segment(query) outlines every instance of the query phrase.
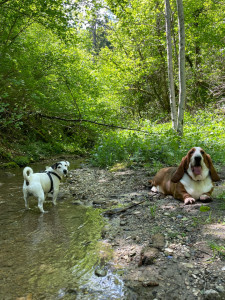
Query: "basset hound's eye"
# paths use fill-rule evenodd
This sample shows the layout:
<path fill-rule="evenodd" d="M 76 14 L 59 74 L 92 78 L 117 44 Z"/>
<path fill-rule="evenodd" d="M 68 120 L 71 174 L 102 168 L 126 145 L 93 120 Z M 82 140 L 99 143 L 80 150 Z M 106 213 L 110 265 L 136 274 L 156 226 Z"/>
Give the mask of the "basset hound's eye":
<path fill-rule="evenodd" d="M 192 151 L 191 149 L 189 153 L 192 154 L 194 153 L 194 149 L 192 149 Z"/>
<path fill-rule="evenodd" d="M 200 151 L 202 155 L 203 154 L 206 152 L 203 150 Z"/>

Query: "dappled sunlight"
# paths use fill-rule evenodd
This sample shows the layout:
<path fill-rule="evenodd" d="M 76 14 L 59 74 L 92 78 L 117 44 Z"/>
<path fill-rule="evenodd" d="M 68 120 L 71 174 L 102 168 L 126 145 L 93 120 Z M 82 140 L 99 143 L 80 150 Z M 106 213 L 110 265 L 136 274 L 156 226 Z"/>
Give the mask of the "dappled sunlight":
<path fill-rule="evenodd" d="M 202 231 L 203 235 L 207 236 L 211 237 L 210 236 L 216 239 L 221 239 L 225 241 L 225 224 L 215 223 L 216 224 L 211 224 L 203 226 Z"/>
<path fill-rule="evenodd" d="M 140 258 L 140 253 L 143 246 L 144 245 L 139 245 L 131 240 L 131 236 L 127 238 L 123 239 L 122 238 L 118 238 L 114 244 L 113 262 L 113 266 L 117 269 L 119 269 L 127 267 L 132 264 L 136 264 L 137 265 Z"/>

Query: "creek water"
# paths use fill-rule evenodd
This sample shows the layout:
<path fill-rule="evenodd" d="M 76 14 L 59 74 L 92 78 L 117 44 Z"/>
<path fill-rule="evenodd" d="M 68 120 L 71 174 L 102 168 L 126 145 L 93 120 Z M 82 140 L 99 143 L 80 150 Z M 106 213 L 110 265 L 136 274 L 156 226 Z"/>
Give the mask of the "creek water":
<path fill-rule="evenodd" d="M 43 205 L 49 212 L 41 215 L 37 207 L 37 199 L 32 199 L 29 212 L 25 210 L 22 192 L 22 186 L 23 182 L 22 169 L 9 171 L 0 170 L 0 177 L 0 296 L 0 300 L 23 299 L 49 299 L 122 299 L 124 295 L 124 285 L 119 276 L 108 269 L 105 276 L 99 277 L 95 275 L 96 266 L 101 264 L 103 252 L 110 252 L 106 256 L 112 251 L 105 246 L 101 239 L 101 232 L 104 222 L 99 210 L 88 207 L 74 205 L 72 199 L 60 200 L 55 208 L 50 202 Z M 34 172 L 44 170 L 44 163 L 32 165 Z M 79 166 L 80 161 L 71 163 L 73 169 Z"/>

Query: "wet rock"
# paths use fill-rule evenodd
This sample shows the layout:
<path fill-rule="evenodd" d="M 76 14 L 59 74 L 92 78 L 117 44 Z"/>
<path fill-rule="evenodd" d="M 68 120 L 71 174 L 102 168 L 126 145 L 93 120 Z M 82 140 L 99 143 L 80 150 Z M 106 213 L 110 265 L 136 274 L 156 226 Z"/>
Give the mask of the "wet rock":
<path fill-rule="evenodd" d="M 76 200 L 71 203 L 74 205 L 82 205 L 83 204 L 80 200 Z"/>
<path fill-rule="evenodd" d="M 220 296 L 218 292 L 212 289 L 208 290 L 207 289 L 204 293 L 204 299 L 209 300 L 215 300 L 220 299 Z"/>
<path fill-rule="evenodd" d="M 77 291 L 75 289 L 71 288 L 67 290 L 66 293 L 66 294 L 75 295 L 77 294 Z"/>
<path fill-rule="evenodd" d="M 98 200 L 94 200 L 93 203 L 95 205 L 105 205 L 106 204 L 106 200 L 104 199 L 96 199 Z"/>
<path fill-rule="evenodd" d="M 125 226 L 127 223 L 127 221 L 125 220 L 121 220 L 120 222 L 120 226 Z"/>
<path fill-rule="evenodd" d="M 138 264 L 138 266 L 146 265 L 150 265 L 154 263 L 154 260 L 158 257 L 159 253 L 159 250 L 155 248 L 150 247 L 146 247 L 143 249 L 142 250 L 140 254 L 140 260 Z"/>
<path fill-rule="evenodd" d="M 158 234 L 153 235 L 152 238 L 152 246 L 156 248 L 161 250 L 164 247 L 165 243 L 165 238 L 163 234 L 158 233 Z"/>
<path fill-rule="evenodd" d="M 10 172 L 5 172 L 6 177 L 10 178 L 15 176 L 15 174 Z"/>
<path fill-rule="evenodd" d="M 95 270 L 95 275 L 97 275 L 99 277 L 105 277 L 107 275 L 107 271 L 106 268 L 102 267 L 104 268 L 100 267 L 97 267 Z"/>

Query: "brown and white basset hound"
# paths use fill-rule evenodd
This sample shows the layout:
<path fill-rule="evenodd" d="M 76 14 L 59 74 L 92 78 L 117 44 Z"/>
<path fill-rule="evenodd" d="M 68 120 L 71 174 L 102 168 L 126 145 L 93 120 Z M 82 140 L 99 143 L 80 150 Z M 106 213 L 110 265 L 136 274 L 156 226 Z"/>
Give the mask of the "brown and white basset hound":
<path fill-rule="evenodd" d="M 219 181 L 220 179 L 213 165 L 211 158 L 202 148 L 198 147 L 193 147 L 182 160 L 178 167 L 170 167 L 161 169 L 150 182 L 152 186 L 152 192 L 160 192 L 166 195 L 171 195 L 175 198 L 184 201 L 184 204 L 192 204 L 197 200 L 206 201 L 211 199 L 211 194 L 213 190 L 213 181 Z"/>

